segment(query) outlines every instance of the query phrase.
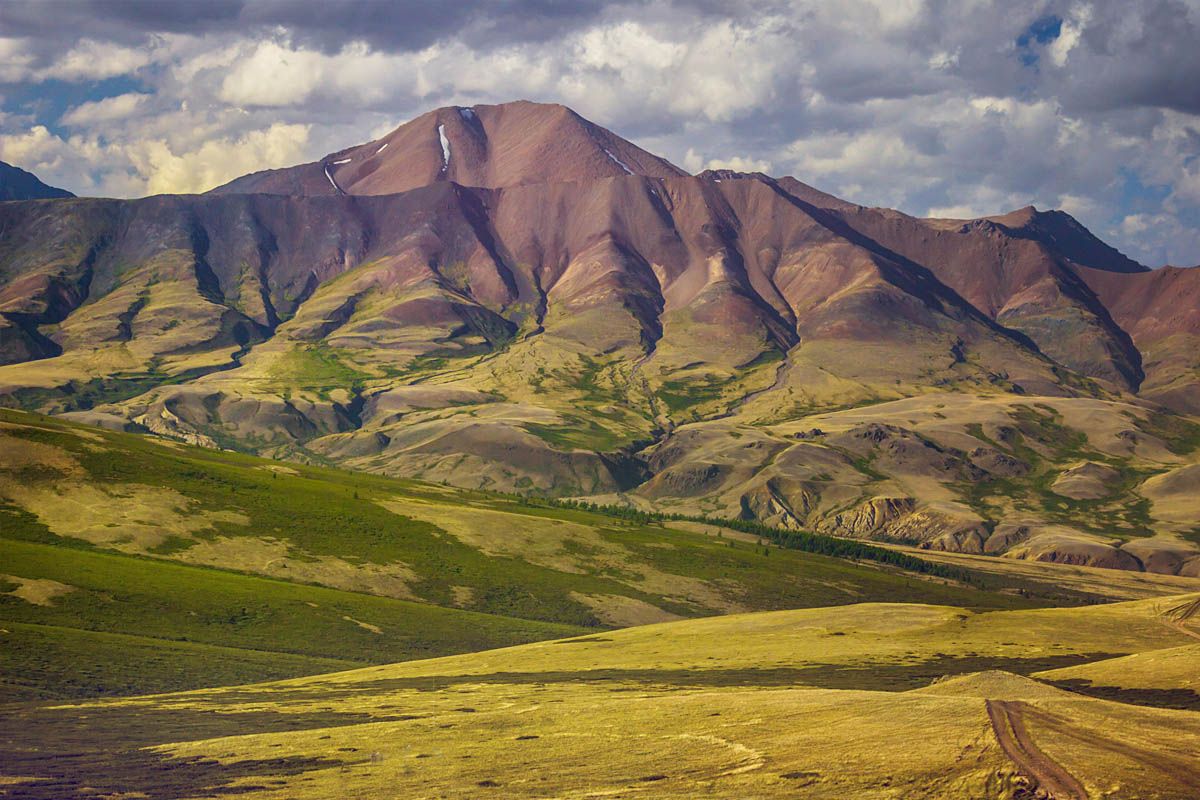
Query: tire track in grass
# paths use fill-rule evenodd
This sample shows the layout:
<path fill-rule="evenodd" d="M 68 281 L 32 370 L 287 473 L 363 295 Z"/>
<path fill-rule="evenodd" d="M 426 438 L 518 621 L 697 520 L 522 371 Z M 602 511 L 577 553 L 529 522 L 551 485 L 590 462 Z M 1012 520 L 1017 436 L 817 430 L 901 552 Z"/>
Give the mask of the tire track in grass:
<path fill-rule="evenodd" d="M 1026 730 L 1022 714 L 1024 703 L 1017 701 L 986 700 L 986 708 L 996 738 L 1001 748 L 1008 757 L 1031 782 L 1034 789 L 1055 800 L 1087 800 L 1088 794 L 1080 781 L 1039 749 Z"/>

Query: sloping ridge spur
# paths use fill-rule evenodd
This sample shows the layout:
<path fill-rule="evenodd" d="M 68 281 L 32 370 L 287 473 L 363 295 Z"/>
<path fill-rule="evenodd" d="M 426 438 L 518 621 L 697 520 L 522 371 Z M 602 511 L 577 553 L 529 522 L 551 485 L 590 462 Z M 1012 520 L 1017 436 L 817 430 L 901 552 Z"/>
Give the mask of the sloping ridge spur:
<path fill-rule="evenodd" d="M 1200 640 L 1200 633 L 1190 627 L 1188 622 L 1200 614 L 1200 594 L 1180 604 L 1164 610 L 1158 615 L 1158 619 L 1164 624 L 1171 628 L 1192 638 Z"/>
<path fill-rule="evenodd" d="M 1025 777 L 1029 779 L 1035 797 L 1057 800 L 1087 800 L 1088 795 L 1082 783 L 1059 764 L 1045 754 L 1033 741 L 1024 725 L 1023 712 L 1026 704 L 1020 701 L 986 700 L 986 708 L 996 739 L 1003 751 Z"/>

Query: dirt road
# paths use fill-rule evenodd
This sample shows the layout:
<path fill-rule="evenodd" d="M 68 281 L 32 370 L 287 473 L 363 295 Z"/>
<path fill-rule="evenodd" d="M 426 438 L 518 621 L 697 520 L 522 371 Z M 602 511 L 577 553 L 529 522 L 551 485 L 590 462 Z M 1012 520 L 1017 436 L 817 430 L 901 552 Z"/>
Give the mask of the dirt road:
<path fill-rule="evenodd" d="M 987 700 L 986 707 L 997 741 L 1007 756 L 1041 793 L 1055 800 L 1087 800 L 1088 796 L 1082 784 L 1064 768 L 1041 751 L 1029 736 L 1024 724 L 1022 713 L 1025 704 L 1019 701 L 1001 701 Z"/>
<path fill-rule="evenodd" d="M 1200 634 L 1188 626 L 1188 622 L 1200 612 L 1200 597 L 1163 611 L 1158 618 L 1165 625 L 1190 637 L 1200 640 Z"/>

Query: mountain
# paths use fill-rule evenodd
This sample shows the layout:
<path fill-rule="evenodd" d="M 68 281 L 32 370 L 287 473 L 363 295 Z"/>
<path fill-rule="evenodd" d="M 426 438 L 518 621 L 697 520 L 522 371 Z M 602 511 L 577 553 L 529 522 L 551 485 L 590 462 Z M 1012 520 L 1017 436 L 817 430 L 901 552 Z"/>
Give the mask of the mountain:
<path fill-rule="evenodd" d="M 843 201 L 790 178 L 714 170 L 691 176 L 563 107 L 523 103 L 433 110 L 380 139 L 301 166 L 246 176 L 206 195 L 3 204 L 0 214 L 0 391 L 9 405 L 211 446 L 474 488 L 555 496 L 676 513 L 732 518 L 949 551 L 1193 575 L 1200 574 L 1194 501 L 1200 441 L 1196 270 L 1149 270 L 1108 247 L 1064 212 L 1028 209 L 972 220 L 923 219 Z"/>
<path fill-rule="evenodd" d="M 7 163 L 0 161 L 0 201 L 65 198 L 74 197 L 71 192 L 46 185 L 33 174 Z"/>
<path fill-rule="evenodd" d="M 421 115 L 380 139 L 333 153 L 314 163 L 251 174 L 213 190 L 215 194 L 256 193 L 299 195 L 384 195 L 407 191 L 438 182 L 451 182 L 469 186 L 493 188 L 552 182 L 589 181 L 632 174 L 661 178 L 686 175 L 684 171 L 587 120 L 564 106 L 521 101 L 501 105 L 443 108 Z"/>

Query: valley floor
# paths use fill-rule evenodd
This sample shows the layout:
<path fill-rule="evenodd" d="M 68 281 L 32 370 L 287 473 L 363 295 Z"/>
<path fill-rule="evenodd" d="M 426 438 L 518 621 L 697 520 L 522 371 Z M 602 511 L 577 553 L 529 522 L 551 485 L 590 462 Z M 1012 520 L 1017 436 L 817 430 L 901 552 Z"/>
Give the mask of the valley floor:
<path fill-rule="evenodd" d="M 1081 608 L 975 612 L 948 606 L 876 603 L 830 608 L 743 614 L 658 624 L 474 653 L 257 685 L 124 699 L 6 707 L 3 716 L 0 796 L 12 798 L 115 797 L 168 798 L 238 796 L 253 798 L 553 798 L 618 797 L 1029 798 L 1036 787 L 1058 798 L 1194 799 L 1200 792 L 1200 655 L 1196 614 L 1200 593 Z"/>

